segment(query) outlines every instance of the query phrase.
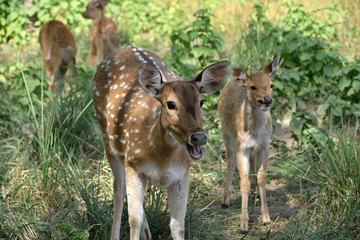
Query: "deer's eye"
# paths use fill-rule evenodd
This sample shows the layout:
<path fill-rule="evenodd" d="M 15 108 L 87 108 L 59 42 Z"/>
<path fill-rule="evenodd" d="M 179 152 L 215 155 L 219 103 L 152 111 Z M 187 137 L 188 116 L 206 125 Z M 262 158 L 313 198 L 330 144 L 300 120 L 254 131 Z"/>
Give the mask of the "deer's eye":
<path fill-rule="evenodd" d="M 271 83 L 270 88 L 273 88 L 273 84 L 272 85 Z"/>
<path fill-rule="evenodd" d="M 172 110 L 176 108 L 176 106 L 174 102 L 172 101 L 168 101 L 167 104 L 167 108 Z"/>
<path fill-rule="evenodd" d="M 204 103 L 204 102 L 203 98 L 200 102 L 200 107 L 202 107 Z"/>
<path fill-rule="evenodd" d="M 256 90 L 256 87 L 255 86 L 251 86 L 250 89 L 252 90 Z"/>

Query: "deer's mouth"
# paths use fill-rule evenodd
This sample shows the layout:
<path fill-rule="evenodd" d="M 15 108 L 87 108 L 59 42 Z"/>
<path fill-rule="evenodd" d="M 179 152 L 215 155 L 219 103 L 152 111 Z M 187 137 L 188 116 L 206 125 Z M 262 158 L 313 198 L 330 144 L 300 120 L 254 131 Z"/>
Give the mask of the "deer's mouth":
<path fill-rule="evenodd" d="M 260 109 L 265 112 L 269 110 L 270 108 L 271 103 L 268 103 L 262 100 L 259 100 L 258 102 L 260 106 Z"/>
<path fill-rule="evenodd" d="M 187 145 L 186 143 L 187 149 L 190 155 L 193 159 L 197 160 L 201 158 L 202 158 L 203 154 L 203 152 L 200 146 L 191 145 L 187 143 Z"/>

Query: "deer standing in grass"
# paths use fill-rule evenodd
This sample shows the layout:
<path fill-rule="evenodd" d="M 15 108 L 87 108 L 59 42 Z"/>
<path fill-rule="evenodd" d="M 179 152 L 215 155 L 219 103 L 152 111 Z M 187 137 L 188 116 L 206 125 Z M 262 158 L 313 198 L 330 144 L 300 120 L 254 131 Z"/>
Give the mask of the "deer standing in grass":
<path fill-rule="evenodd" d="M 87 6 L 86 11 L 81 14 L 85 18 L 94 19 L 90 29 L 89 42 L 89 64 L 90 68 L 94 67 L 97 62 L 115 53 L 119 50 L 119 44 L 120 38 L 119 33 L 115 24 L 112 19 L 105 17 L 104 13 L 104 9 L 109 0 L 94 0 L 89 2 Z"/>
<path fill-rule="evenodd" d="M 151 51 L 133 46 L 129 46 L 106 59 L 98 67 L 94 77 L 94 86 L 93 95 L 94 105 L 103 135 L 107 155 L 114 177 L 114 215 L 111 239 L 119 239 L 120 227 L 124 196 L 126 187 L 130 228 L 130 239 L 151 239 L 151 235 L 146 217 L 143 208 L 143 202 L 147 179 L 154 185 L 167 188 L 168 200 L 171 218 L 170 227 L 173 239 L 184 239 L 184 220 L 186 211 L 189 183 L 189 171 L 192 160 L 200 159 L 204 154 L 200 146 L 206 143 L 207 139 L 202 126 L 202 106 L 203 102 L 201 94 L 215 92 L 223 84 L 227 77 L 229 69 L 229 62 L 223 61 L 209 66 L 205 69 L 191 81 L 184 81 L 165 66 L 164 62 Z"/>
<path fill-rule="evenodd" d="M 75 59 L 77 49 L 75 39 L 70 31 L 62 22 L 56 20 L 52 20 L 45 23 L 41 28 L 39 36 L 39 41 L 41 46 L 44 64 L 46 69 L 46 75 L 51 78 L 51 82 L 49 82 L 49 90 L 54 92 L 59 91 L 63 88 L 64 82 L 64 77 L 69 65 L 73 65 L 77 63 Z M 71 68 L 72 74 L 73 75 L 77 74 L 75 70 Z"/>
<path fill-rule="evenodd" d="M 232 68 L 232 80 L 228 82 L 220 94 L 218 106 L 222 124 L 223 132 L 223 136 L 226 148 L 227 164 L 227 176 L 223 201 L 222 208 L 228 208 L 230 204 L 230 199 L 232 188 L 232 182 L 236 164 L 239 172 L 241 184 L 242 205 L 241 222 L 242 234 L 248 234 L 248 196 L 251 190 L 258 186 L 261 200 L 261 206 L 262 218 L 264 225 L 270 225 L 270 220 L 265 191 L 266 177 L 266 168 L 268 159 L 270 139 L 272 132 L 272 122 L 271 115 L 269 110 L 272 103 L 272 91 L 273 85 L 270 79 L 274 77 L 279 64 L 279 57 L 273 61 L 262 71 L 248 76 L 246 72 L 239 68 Z"/>

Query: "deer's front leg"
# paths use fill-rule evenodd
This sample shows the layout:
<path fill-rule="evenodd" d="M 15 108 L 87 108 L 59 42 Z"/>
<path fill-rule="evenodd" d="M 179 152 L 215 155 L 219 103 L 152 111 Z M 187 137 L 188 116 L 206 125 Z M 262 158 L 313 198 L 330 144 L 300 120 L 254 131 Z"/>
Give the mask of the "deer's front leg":
<path fill-rule="evenodd" d="M 141 229 L 144 217 L 143 201 L 144 197 L 145 187 L 146 181 L 145 177 L 138 174 L 132 167 L 126 166 L 125 168 L 126 184 L 127 198 L 130 229 L 130 240 L 139 240 L 140 238 Z"/>
<path fill-rule="evenodd" d="M 174 240 L 184 240 L 184 222 L 186 211 L 189 183 L 189 170 L 187 170 L 183 179 L 180 181 L 168 187 L 168 200 L 170 211 L 171 218 L 170 225 L 171 233 Z"/>
<path fill-rule="evenodd" d="M 259 192 L 261 201 L 261 210 L 262 218 L 264 225 L 266 225 L 270 226 L 271 224 L 268 207 L 266 197 L 266 191 L 265 187 L 266 183 L 266 169 L 268 157 L 268 149 L 260 151 L 259 151 L 257 155 L 257 161 L 259 164 L 259 169 L 257 175 L 257 180 L 259 188 Z"/>
<path fill-rule="evenodd" d="M 248 198 L 250 191 L 249 171 L 250 151 L 248 150 L 242 151 L 239 146 L 239 148 L 237 152 L 237 161 L 240 178 L 241 185 L 242 209 L 241 216 L 241 220 L 240 218 L 241 224 L 242 234 L 247 234 L 248 232 Z"/>

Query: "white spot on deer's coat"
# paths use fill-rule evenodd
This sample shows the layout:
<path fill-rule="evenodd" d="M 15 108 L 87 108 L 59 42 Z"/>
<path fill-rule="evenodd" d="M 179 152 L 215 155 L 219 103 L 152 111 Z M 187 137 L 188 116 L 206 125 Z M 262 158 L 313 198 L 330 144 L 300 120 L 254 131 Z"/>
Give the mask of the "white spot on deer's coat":
<path fill-rule="evenodd" d="M 115 97 L 116 99 L 120 97 L 119 93 L 118 95 L 117 93 Z"/>
<path fill-rule="evenodd" d="M 125 69 L 125 65 L 124 65 L 120 67 L 120 69 L 121 71 Z"/>
<path fill-rule="evenodd" d="M 138 148 L 137 151 L 136 149 L 134 153 L 137 154 L 141 152 L 140 148 L 139 150 Z"/>
<path fill-rule="evenodd" d="M 100 96 L 100 94 L 98 90 L 96 90 L 95 93 L 96 96 Z"/>

